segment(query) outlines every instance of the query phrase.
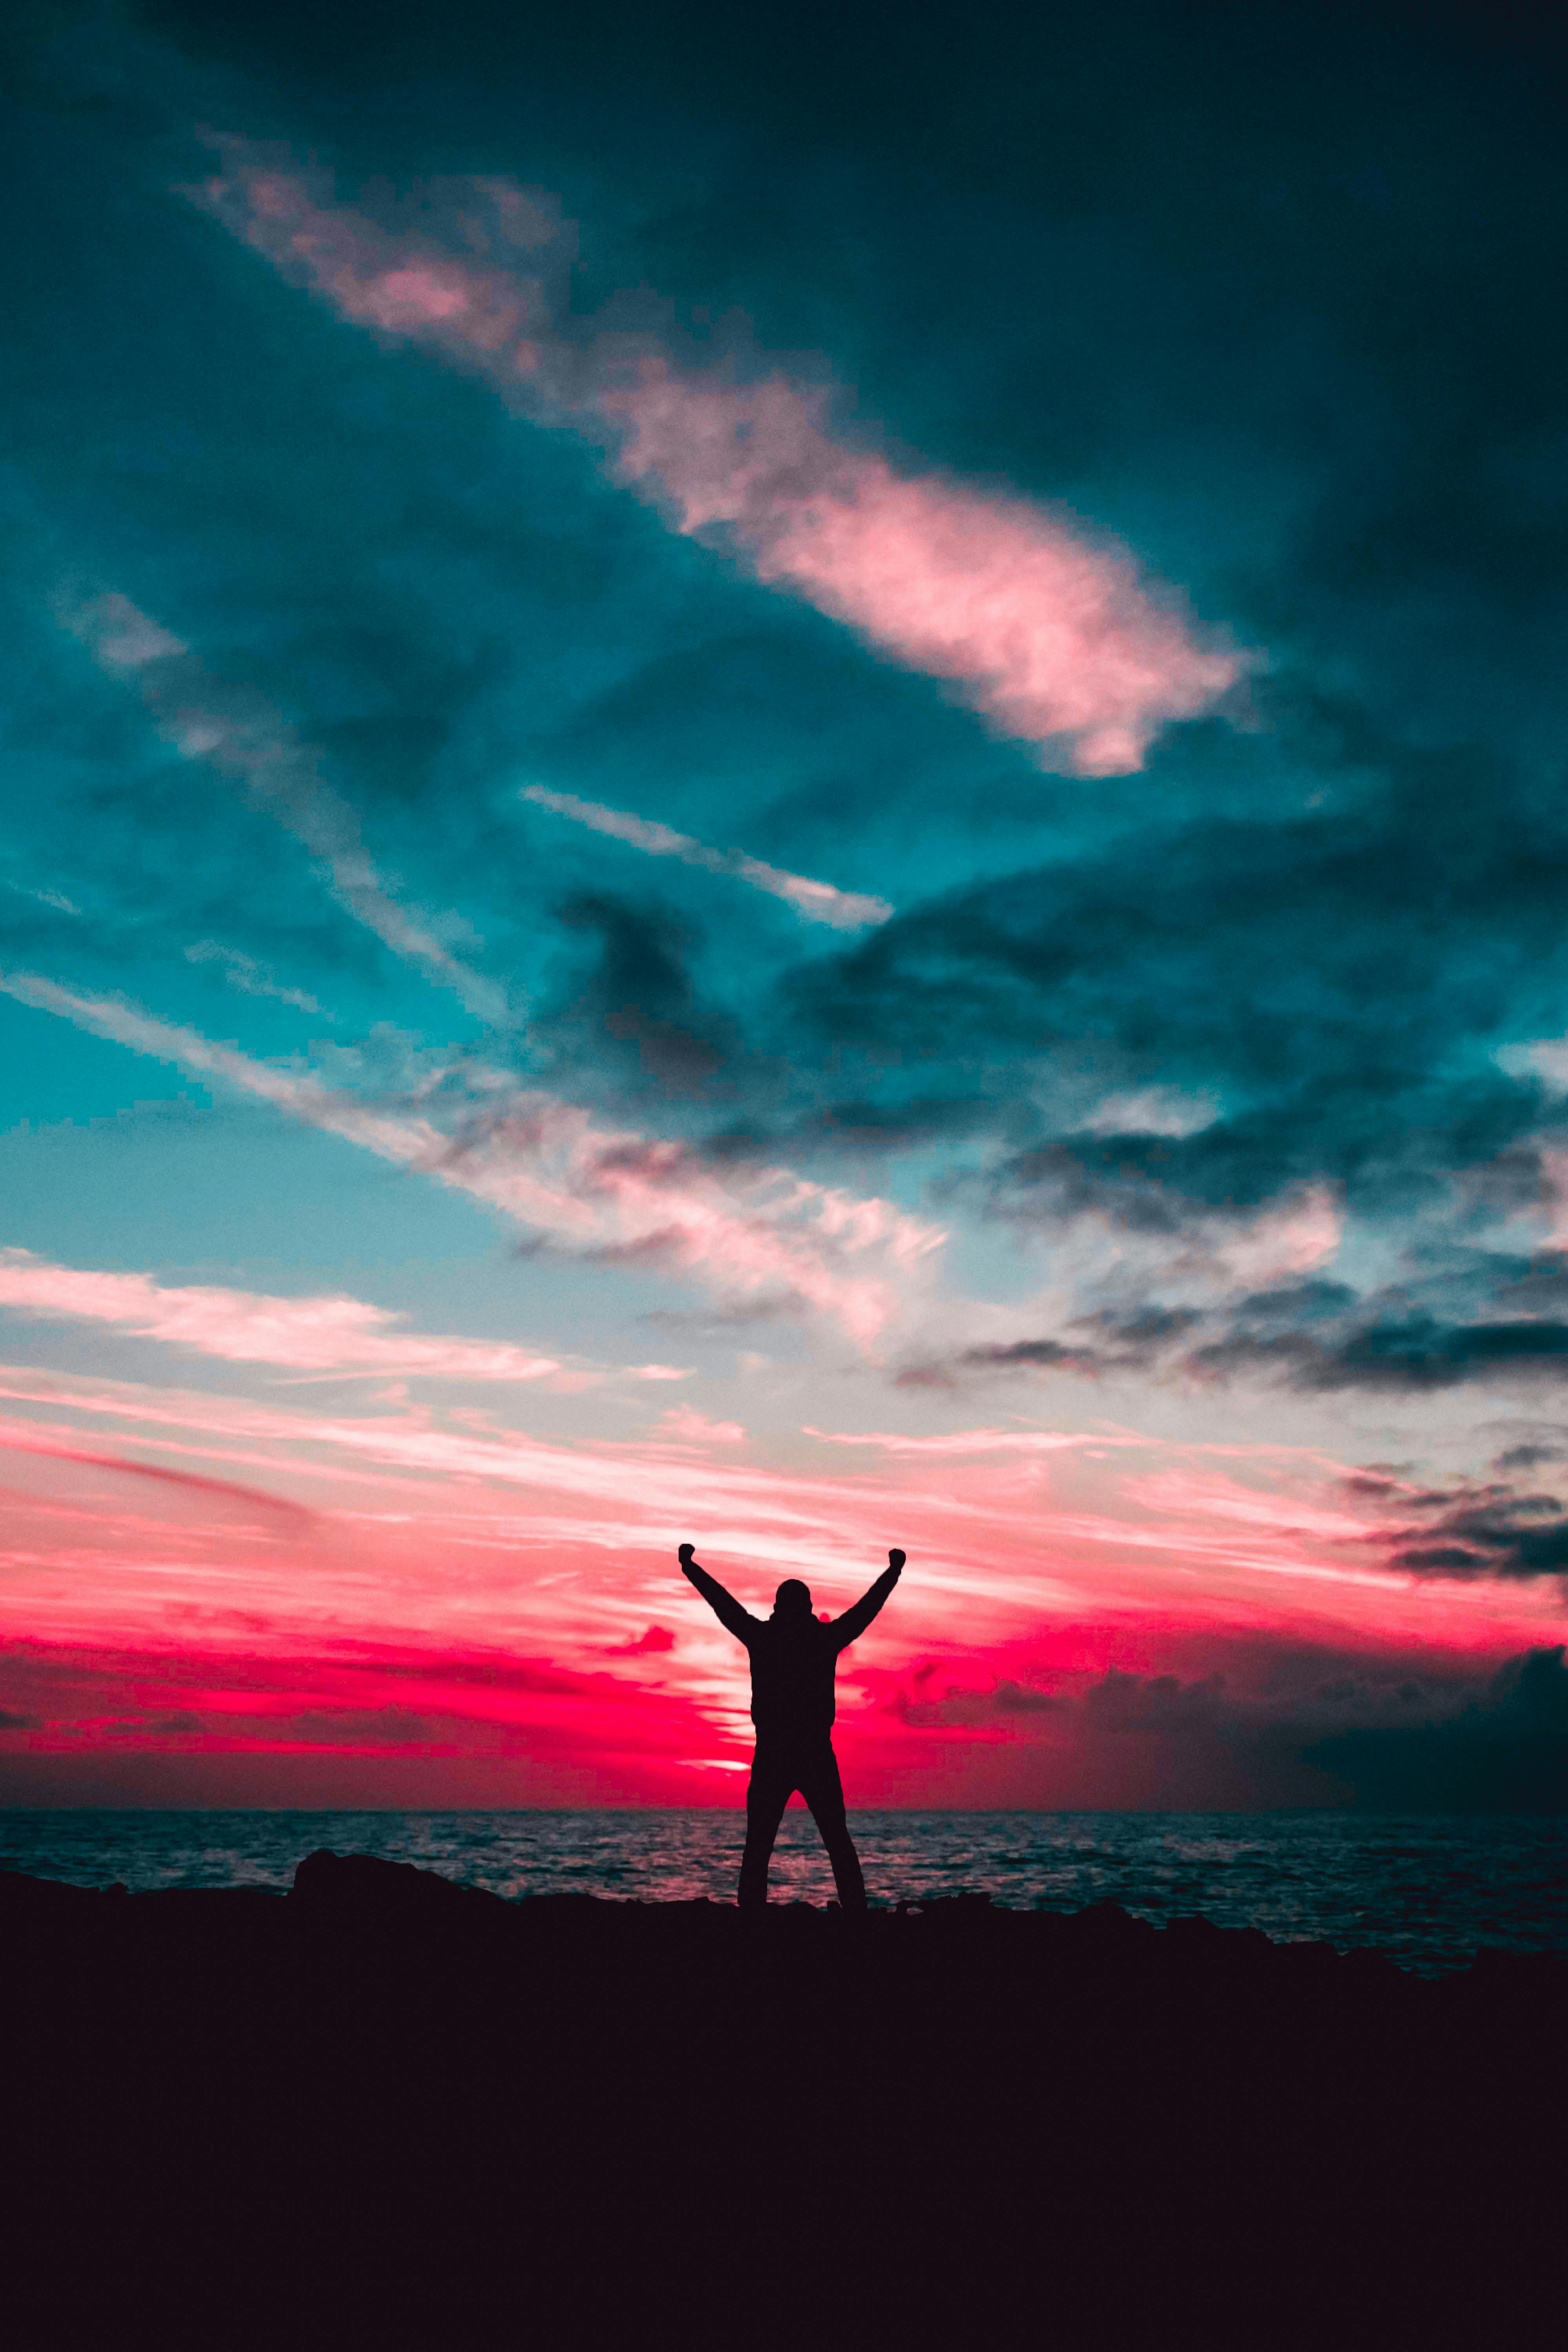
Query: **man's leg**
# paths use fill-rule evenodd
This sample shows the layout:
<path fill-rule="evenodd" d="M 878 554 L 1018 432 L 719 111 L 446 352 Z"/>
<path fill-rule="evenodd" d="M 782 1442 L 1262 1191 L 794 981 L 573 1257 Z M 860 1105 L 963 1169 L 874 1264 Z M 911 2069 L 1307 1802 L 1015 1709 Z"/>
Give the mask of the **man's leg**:
<path fill-rule="evenodd" d="M 796 1783 L 816 1821 L 832 1866 L 840 1905 L 845 1912 L 866 1910 L 866 1895 L 858 1858 L 848 1831 L 840 1775 L 831 1743 L 825 1741 L 820 1750 L 814 1753 Z"/>
<path fill-rule="evenodd" d="M 742 1909 L 760 1909 L 765 1906 L 771 1856 L 784 1810 L 795 1783 L 786 1760 L 768 1757 L 760 1744 L 755 1752 L 747 1790 L 747 1832 L 737 1900 Z"/>

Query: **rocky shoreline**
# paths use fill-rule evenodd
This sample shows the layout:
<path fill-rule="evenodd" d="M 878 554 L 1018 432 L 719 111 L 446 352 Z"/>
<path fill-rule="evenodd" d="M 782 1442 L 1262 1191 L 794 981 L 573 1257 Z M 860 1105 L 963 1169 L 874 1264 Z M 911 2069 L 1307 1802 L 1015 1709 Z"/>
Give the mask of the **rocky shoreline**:
<path fill-rule="evenodd" d="M 128 1895 L 0 1874 L 0 1953 L 13 2158 L 11 2301 L 28 2313 L 26 2344 L 79 2341 L 103 2308 L 147 2316 L 150 2342 L 407 2344 L 899 2341 L 931 2331 L 1142 2345 L 1150 2330 L 1211 2344 L 1552 2340 L 1563 2193 L 1568 1958 L 1488 1954 L 1449 1978 L 1417 1978 L 1376 1957 L 1182 1921 L 1159 1931 L 1110 1904 L 1073 1914 L 1011 1913 L 967 1897 L 858 1920 L 793 1905 L 752 1919 L 714 1903 L 638 1905 L 566 1895 L 508 1902 L 402 1864 L 320 1853 L 300 1864 L 291 1893 L 241 1888 Z"/>

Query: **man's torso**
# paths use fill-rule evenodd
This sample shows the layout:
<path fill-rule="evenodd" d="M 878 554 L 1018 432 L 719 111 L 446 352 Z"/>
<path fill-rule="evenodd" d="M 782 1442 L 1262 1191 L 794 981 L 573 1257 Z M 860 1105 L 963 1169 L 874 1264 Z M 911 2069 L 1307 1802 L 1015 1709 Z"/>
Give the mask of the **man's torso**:
<path fill-rule="evenodd" d="M 836 1713 L 835 1680 L 837 1649 L 828 1628 L 812 1617 L 797 1624 L 761 1623 L 747 1642 L 752 1669 L 752 1716 L 761 1742 L 820 1742 L 830 1734 Z"/>

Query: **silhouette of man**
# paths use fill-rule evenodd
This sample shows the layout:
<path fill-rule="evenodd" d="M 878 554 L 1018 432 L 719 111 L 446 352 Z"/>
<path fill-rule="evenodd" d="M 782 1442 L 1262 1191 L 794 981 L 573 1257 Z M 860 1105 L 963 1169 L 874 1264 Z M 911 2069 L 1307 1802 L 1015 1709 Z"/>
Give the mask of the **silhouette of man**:
<path fill-rule="evenodd" d="M 897 1582 L 907 1556 L 899 1549 L 889 1551 L 889 1565 L 858 1601 L 834 1622 L 816 1617 L 808 1587 L 792 1578 L 778 1585 L 771 1618 L 755 1618 L 695 1561 L 691 1543 L 679 1547 L 680 1569 L 730 1633 L 746 1646 L 751 1664 L 755 1748 L 747 1793 L 747 1832 L 737 1901 L 743 1910 L 765 1906 L 771 1853 L 789 1795 L 798 1790 L 812 1812 L 832 1865 L 840 1905 L 845 1911 L 864 1912 L 867 1899 L 858 1859 L 847 1828 L 841 1780 L 830 1734 L 836 1713 L 835 1678 L 837 1655 L 868 1628 Z"/>

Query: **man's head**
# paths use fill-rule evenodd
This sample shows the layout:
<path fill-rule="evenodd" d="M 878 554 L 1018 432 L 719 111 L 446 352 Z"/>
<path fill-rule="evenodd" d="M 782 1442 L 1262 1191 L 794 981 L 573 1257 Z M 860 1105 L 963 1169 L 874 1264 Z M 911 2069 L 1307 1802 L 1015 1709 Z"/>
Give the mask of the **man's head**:
<path fill-rule="evenodd" d="M 773 1614 L 776 1619 L 805 1619 L 811 1615 L 811 1594 L 808 1587 L 799 1579 L 788 1579 L 780 1583 L 776 1591 Z"/>

